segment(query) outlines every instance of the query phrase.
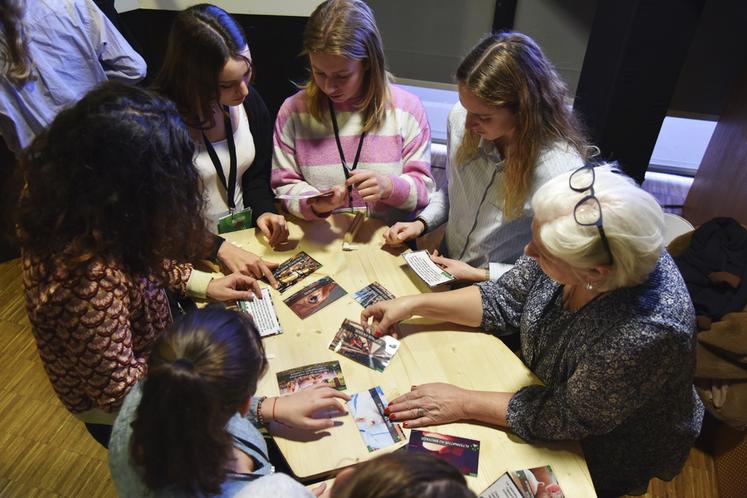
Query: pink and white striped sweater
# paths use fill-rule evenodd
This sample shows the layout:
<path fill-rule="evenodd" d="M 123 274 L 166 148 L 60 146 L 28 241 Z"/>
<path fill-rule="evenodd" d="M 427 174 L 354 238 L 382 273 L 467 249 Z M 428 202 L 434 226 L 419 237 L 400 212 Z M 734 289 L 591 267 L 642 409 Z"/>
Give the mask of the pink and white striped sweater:
<path fill-rule="evenodd" d="M 418 97 L 391 84 L 391 103 L 381 127 L 366 134 L 357 168 L 372 170 L 390 175 L 394 188 L 388 198 L 368 206 L 373 216 L 385 219 L 389 223 L 414 217 L 413 213 L 426 206 L 435 187 L 430 166 L 430 129 L 424 109 Z M 298 194 L 320 191 L 346 182 L 338 151 L 331 120 L 328 113 L 321 122 L 310 115 L 302 90 L 287 99 L 280 108 L 275 125 L 272 186 L 276 194 Z M 352 167 L 362 126 L 361 114 L 355 111 L 352 104 L 334 104 L 339 127 L 341 143 L 348 165 Z M 306 219 L 318 219 L 306 200 L 284 200 L 285 207 L 291 213 Z M 353 194 L 353 206 L 363 208 L 364 204 L 354 189 Z"/>

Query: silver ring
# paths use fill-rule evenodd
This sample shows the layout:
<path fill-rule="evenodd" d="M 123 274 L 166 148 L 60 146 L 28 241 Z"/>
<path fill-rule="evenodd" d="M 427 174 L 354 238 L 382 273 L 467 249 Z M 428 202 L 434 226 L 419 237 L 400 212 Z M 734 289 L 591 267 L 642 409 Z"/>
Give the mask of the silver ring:
<path fill-rule="evenodd" d="M 417 417 L 420 418 L 424 417 L 425 415 L 425 410 L 422 408 L 418 408 L 417 413 Z"/>

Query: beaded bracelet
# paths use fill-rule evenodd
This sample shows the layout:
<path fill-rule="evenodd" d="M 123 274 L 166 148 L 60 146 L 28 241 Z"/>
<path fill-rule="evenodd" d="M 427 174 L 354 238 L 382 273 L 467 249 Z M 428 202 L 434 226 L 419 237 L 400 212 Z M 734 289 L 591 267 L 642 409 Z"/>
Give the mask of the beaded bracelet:
<path fill-rule="evenodd" d="M 265 395 L 258 400 L 256 411 L 256 416 L 257 420 L 260 424 L 261 425 L 266 425 L 266 423 L 264 417 L 262 413 L 262 406 L 263 402 L 268 398 Z"/>

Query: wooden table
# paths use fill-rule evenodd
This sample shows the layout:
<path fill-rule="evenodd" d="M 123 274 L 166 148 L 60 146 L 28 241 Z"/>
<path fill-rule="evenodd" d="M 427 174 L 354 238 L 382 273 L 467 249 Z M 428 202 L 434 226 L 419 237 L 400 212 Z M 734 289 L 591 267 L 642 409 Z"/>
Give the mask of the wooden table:
<path fill-rule="evenodd" d="M 227 234 L 226 238 L 271 261 L 282 262 L 303 249 L 324 266 L 281 294 L 273 290 L 273 301 L 285 333 L 263 339 L 269 359 L 269 370 L 259 383 L 258 394 L 278 395 L 277 372 L 313 363 L 339 360 L 350 394 L 380 385 L 389 401 L 409 390 L 411 385 L 433 382 L 448 382 L 468 389 L 513 392 L 524 386 L 540 382 L 498 338 L 448 323 L 433 323 L 418 318 L 400 326 L 405 336 L 398 352 L 382 374 L 328 350 L 328 346 L 345 317 L 358 321 L 362 307 L 352 298 L 352 293 L 376 280 L 397 296 L 430 291 L 406 265 L 399 251 L 383 250 L 381 242 L 385 226 L 377 220 L 367 219 L 355 239 L 358 250 L 342 252 L 342 237 L 353 217 L 342 214 L 332 216 L 325 222 L 311 222 L 289 219 L 291 247 L 282 251 L 273 251 L 262 236 L 248 230 Z M 505 471 L 551 465 L 567 497 L 595 497 L 590 476 L 579 445 L 572 442 L 554 443 L 543 446 L 531 445 L 507 431 L 474 424 L 454 423 L 427 429 L 447 434 L 479 440 L 481 444 L 478 477 L 466 477 L 471 488 L 479 494 Z M 301 479 L 323 478 L 345 467 L 371 458 L 397 447 L 368 453 L 351 415 L 340 417 L 341 424 L 319 439 L 305 442 L 288 439 L 299 435 L 275 435 L 275 439 L 294 473 Z M 282 301 L 296 291 L 323 276 L 332 276 L 349 294 L 304 320 L 299 319 Z"/>

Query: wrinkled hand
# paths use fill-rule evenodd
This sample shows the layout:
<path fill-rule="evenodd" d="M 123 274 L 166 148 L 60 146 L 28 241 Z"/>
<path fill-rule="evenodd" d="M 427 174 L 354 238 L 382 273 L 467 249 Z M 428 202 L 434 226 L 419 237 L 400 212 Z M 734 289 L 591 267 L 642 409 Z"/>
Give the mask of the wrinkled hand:
<path fill-rule="evenodd" d="M 397 337 L 397 333 L 396 324 L 412 317 L 412 295 L 391 300 L 381 301 L 365 308 L 361 313 L 361 325 L 366 329 L 372 331 L 373 334 L 377 336 L 385 334 Z M 371 319 L 371 323 L 369 326 L 369 319 Z"/>
<path fill-rule="evenodd" d="M 397 422 L 404 421 L 405 428 L 414 428 L 445 424 L 465 419 L 464 407 L 470 391 L 445 383 L 432 383 L 412 387 L 411 391 L 391 401 L 384 412 L 392 420 Z"/>
<path fill-rule="evenodd" d="M 383 235 L 384 240 L 386 245 L 395 246 L 400 245 L 406 241 L 413 239 L 421 235 L 425 230 L 425 226 L 421 221 L 417 220 L 413 222 L 398 222 L 386 230 Z"/>
<path fill-rule="evenodd" d="M 288 239 L 289 232 L 287 226 L 285 218 L 281 215 L 268 212 L 261 215 L 256 221 L 257 228 L 267 237 L 269 245 L 274 248 L 283 243 Z"/>
<path fill-rule="evenodd" d="M 364 202 L 371 203 L 386 199 L 391 195 L 393 188 L 393 183 L 392 178 L 388 175 L 365 169 L 356 169 L 351 172 L 350 177 L 346 180 L 346 185 L 354 187 Z"/>
<path fill-rule="evenodd" d="M 238 247 L 229 241 L 224 241 L 221 245 L 217 254 L 220 261 L 231 273 L 240 272 L 259 279 L 266 278 L 269 284 L 275 288 L 279 285 L 274 277 L 271 270 L 277 267 L 277 263 L 266 261 L 254 254 Z"/>
<path fill-rule="evenodd" d="M 341 207 L 345 206 L 348 202 L 348 191 L 346 185 L 335 185 L 330 189 L 333 193 L 331 196 L 319 197 L 308 199 L 308 204 L 317 216 L 325 215 Z"/>
<path fill-rule="evenodd" d="M 459 280 L 473 282 L 480 282 L 489 279 L 486 270 L 473 267 L 466 263 L 459 260 L 447 258 L 439 255 L 438 251 L 435 249 L 431 255 L 431 260 Z"/>
<path fill-rule="evenodd" d="M 322 384 L 319 384 L 298 392 L 276 398 L 274 408 L 275 416 L 274 420 L 287 426 L 307 430 L 316 431 L 333 427 L 336 423 L 330 418 L 313 418 L 314 413 L 324 410 L 335 412 L 342 414 L 347 413 L 346 408 L 337 400 L 341 399 L 347 401 L 351 399 L 349 395 Z"/>
<path fill-rule="evenodd" d="M 238 300 L 252 300 L 255 296 L 261 299 L 261 289 L 257 281 L 253 278 L 238 272 L 223 277 L 211 280 L 207 288 L 207 297 L 213 300 L 222 302 Z"/>

